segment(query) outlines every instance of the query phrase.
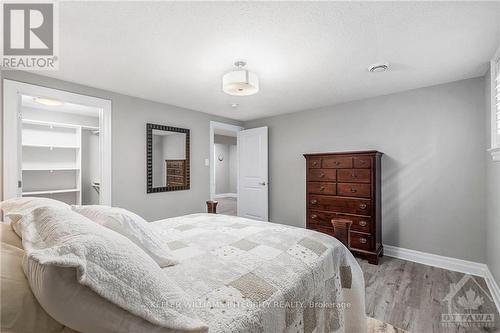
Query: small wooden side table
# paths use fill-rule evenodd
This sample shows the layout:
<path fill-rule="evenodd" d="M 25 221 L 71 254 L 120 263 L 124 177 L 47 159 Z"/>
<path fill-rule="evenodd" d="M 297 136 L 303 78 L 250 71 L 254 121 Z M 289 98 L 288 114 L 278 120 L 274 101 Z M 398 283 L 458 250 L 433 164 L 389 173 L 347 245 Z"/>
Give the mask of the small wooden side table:
<path fill-rule="evenodd" d="M 218 202 L 216 201 L 212 201 L 208 200 L 210 201 L 206 201 L 207 207 L 207 212 L 210 213 L 216 214 L 216 209 Z"/>

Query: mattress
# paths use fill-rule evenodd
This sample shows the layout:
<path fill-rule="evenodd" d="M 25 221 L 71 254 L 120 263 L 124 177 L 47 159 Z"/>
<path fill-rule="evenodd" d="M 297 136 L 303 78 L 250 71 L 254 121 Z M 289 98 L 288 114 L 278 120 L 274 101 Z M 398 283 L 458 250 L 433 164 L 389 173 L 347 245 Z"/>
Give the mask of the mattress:
<path fill-rule="evenodd" d="M 164 268 L 163 272 L 176 282 L 192 298 L 192 305 L 200 319 L 209 326 L 209 332 L 366 332 L 363 274 L 357 262 L 346 248 L 335 238 L 310 230 L 237 217 L 211 214 L 194 214 L 152 222 L 152 226 L 163 237 L 181 264 Z"/>

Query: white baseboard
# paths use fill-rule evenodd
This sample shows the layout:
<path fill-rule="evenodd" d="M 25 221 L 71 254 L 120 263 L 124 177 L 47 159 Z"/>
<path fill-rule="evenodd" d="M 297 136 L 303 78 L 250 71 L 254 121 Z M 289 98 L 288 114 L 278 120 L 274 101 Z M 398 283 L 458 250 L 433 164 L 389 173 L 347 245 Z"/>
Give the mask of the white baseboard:
<path fill-rule="evenodd" d="M 500 289 L 489 269 L 486 264 L 449 257 L 432 254 L 409 249 L 392 246 L 388 245 L 384 245 L 384 255 L 396 258 L 419 263 L 431 266 L 459 272 L 477 276 L 484 278 L 491 293 L 497 308 L 500 313 Z"/>
<path fill-rule="evenodd" d="M 238 196 L 238 194 L 236 193 L 220 193 L 222 194 L 217 194 L 216 193 L 215 198 L 222 198 L 226 197 L 237 198 Z"/>
<path fill-rule="evenodd" d="M 500 289 L 491 272 L 488 267 L 487 269 L 484 278 L 491 293 L 495 303 L 500 313 Z"/>
<path fill-rule="evenodd" d="M 479 263 L 448 257 L 422 252 L 414 250 L 386 245 L 384 245 L 384 254 L 388 256 L 406 260 L 440 268 L 478 276 L 484 277 L 487 266 L 486 264 Z"/>

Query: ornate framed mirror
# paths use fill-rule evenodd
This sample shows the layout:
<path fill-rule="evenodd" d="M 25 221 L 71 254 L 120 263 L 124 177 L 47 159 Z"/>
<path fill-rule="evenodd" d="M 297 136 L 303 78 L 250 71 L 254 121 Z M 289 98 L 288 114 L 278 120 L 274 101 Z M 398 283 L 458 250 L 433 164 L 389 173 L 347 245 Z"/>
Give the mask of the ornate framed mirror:
<path fill-rule="evenodd" d="M 190 130 L 188 129 L 148 123 L 146 126 L 146 140 L 147 156 L 146 160 L 147 170 L 147 193 L 165 192 L 169 191 L 186 190 L 190 189 Z"/>

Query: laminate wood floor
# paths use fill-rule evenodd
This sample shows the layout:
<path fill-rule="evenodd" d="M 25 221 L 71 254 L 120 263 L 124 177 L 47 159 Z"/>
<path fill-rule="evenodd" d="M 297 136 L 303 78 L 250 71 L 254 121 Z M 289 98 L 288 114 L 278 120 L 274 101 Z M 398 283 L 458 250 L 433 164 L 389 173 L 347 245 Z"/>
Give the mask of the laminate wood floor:
<path fill-rule="evenodd" d="M 358 259 L 365 276 L 366 300 L 366 311 L 367 315 L 413 333 L 456 332 L 500 332 L 500 316 L 489 291 L 483 278 L 478 277 L 470 278 L 465 274 L 384 256 L 378 266 L 369 264 L 366 260 Z M 494 321 L 489 328 L 485 323 L 479 327 L 469 327 L 463 324 L 459 326 L 452 324 L 448 328 L 441 323 L 442 314 L 450 313 L 445 297 L 449 294 L 451 284 L 463 285 L 451 300 L 451 313 L 481 313 L 494 315 Z"/>

